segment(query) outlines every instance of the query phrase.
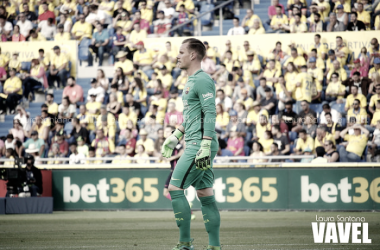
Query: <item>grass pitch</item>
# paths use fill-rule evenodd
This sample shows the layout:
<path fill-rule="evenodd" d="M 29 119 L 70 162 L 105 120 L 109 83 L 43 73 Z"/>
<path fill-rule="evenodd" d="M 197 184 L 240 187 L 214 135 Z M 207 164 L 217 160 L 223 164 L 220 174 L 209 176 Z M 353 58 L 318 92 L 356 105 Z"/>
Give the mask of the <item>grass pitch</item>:
<path fill-rule="evenodd" d="M 103 250 L 107 249 L 155 250 L 171 250 L 178 240 L 178 229 L 175 223 L 173 213 L 168 211 L 160 212 L 112 211 L 100 212 L 57 212 L 45 215 L 6 215 L 0 216 L 0 249 L 99 249 Z M 222 250 L 275 249 L 380 249 L 380 213 L 334 212 L 228 212 L 224 211 L 220 213 L 222 219 L 221 236 Z M 311 226 L 311 222 L 315 222 L 316 215 L 325 217 L 330 216 L 357 216 L 364 217 L 369 224 L 369 238 L 372 239 L 372 244 L 314 244 Z M 195 239 L 194 246 L 196 250 L 204 250 L 208 242 L 200 210 L 195 212 L 197 218 L 192 223 L 192 235 Z"/>

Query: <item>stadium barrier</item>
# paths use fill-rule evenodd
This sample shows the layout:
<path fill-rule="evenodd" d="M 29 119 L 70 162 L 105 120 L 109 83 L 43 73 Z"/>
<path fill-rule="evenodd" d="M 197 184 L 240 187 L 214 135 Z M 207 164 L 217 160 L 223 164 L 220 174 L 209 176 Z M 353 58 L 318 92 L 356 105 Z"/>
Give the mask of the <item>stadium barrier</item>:
<path fill-rule="evenodd" d="M 35 58 L 39 58 L 39 49 L 44 49 L 45 53 L 45 57 L 46 57 L 50 60 L 54 53 L 52 49 L 55 46 L 59 46 L 61 49 L 61 53 L 67 54 L 66 55 L 71 64 L 71 70 L 70 74 L 76 78 L 78 72 L 77 68 L 78 64 L 78 45 L 77 41 L 73 41 L 55 41 L 33 42 L 21 42 L 16 45 L 12 42 L 1 42 L 1 53 L 6 55 L 11 59 L 14 52 L 19 52 L 18 60 L 21 62 L 27 61 L 29 62 Z"/>
<path fill-rule="evenodd" d="M 367 211 L 380 210 L 380 168 L 376 167 L 346 168 L 307 168 L 304 164 L 302 168 L 261 168 L 219 169 L 214 171 L 215 176 L 214 187 L 216 200 L 220 209 L 239 210 L 359 210 Z M 55 210 L 103 210 L 118 209 L 156 210 L 171 209 L 171 203 L 163 194 L 164 185 L 169 173 L 168 169 L 147 169 L 136 169 L 112 170 L 53 170 L 53 193 Z M 200 205 L 194 188 L 190 187 L 186 191 L 186 195 L 189 201 L 193 203 L 193 209 L 199 209 Z"/>
<path fill-rule="evenodd" d="M 250 41 L 250 49 L 256 52 L 256 53 L 265 57 L 275 48 L 275 43 L 279 40 L 282 44 L 282 50 L 287 51 L 289 42 L 294 42 L 298 47 L 302 47 L 307 54 L 314 45 L 314 37 L 316 33 L 302 33 L 300 34 L 271 34 L 253 35 L 231 36 L 208 36 L 196 37 L 203 41 L 207 41 L 212 48 L 216 48 L 218 53 L 223 53 L 225 50 L 225 41 L 230 40 L 233 48 L 240 54 L 240 51 L 243 51 L 243 45 L 244 41 Z M 370 48 L 371 47 L 370 43 L 372 38 L 378 37 L 379 31 L 367 31 L 365 32 L 326 32 L 320 33 L 321 37 L 321 42 L 326 45 L 328 49 L 336 49 L 336 37 L 341 36 L 348 47 L 354 53 L 355 57 L 360 53 L 362 47 Z M 177 51 L 183 41 L 183 37 L 172 37 L 168 38 L 163 38 L 145 39 L 145 46 L 155 51 L 166 51 L 165 43 L 169 41 L 171 42 L 173 51 Z"/>

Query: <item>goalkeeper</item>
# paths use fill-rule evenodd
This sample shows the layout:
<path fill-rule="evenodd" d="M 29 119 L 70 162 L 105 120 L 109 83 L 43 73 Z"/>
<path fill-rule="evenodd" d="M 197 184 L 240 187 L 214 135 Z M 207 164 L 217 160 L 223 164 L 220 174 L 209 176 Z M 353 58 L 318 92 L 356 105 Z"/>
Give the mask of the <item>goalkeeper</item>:
<path fill-rule="evenodd" d="M 187 71 L 188 76 L 188 80 L 183 90 L 182 97 L 184 107 L 183 112 L 184 122 L 165 141 L 162 147 L 162 155 L 167 158 L 171 157 L 173 151 L 181 137 L 185 135 L 185 141 L 186 145 L 184 153 L 180 158 L 172 175 L 168 189 L 172 199 L 172 205 L 174 212 L 177 225 L 180 231 L 179 244 L 172 250 L 194 250 L 190 236 L 191 209 L 183 191 L 191 185 L 195 187 L 198 196 L 200 200 L 204 223 L 209 237 L 209 243 L 208 250 L 220 250 L 219 234 L 220 224 L 220 216 L 217 208 L 213 191 L 213 184 L 214 176 L 212 166 L 213 160 L 218 150 L 218 143 L 215 131 L 216 108 L 215 103 L 215 85 L 210 76 L 201 69 L 201 63 L 206 53 L 206 49 L 202 42 L 193 38 L 183 40 L 177 59 L 179 68 Z"/>

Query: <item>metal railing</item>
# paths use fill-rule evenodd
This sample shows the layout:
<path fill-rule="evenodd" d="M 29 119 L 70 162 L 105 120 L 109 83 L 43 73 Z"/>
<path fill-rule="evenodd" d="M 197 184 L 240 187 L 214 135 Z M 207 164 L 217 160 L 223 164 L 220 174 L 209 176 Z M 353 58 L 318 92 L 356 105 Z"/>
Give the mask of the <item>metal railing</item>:
<path fill-rule="evenodd" d="M 195 20 L 198 20 L 197 25 L 197 35 L 200 36 L 201 36 L 202 32 L 202 27 L 200 18 L 201 18 L 214 11 L 219 9 L 219 29 L 220 35 L 223 35 L 223 7 L 235 1 L 236 0 L 227 0 L 227 1 L 217 6 L 211 10 L 210 10 L 199 15 L 195 16 L 187 21 L 172 28 L 168 31 L 166 32 L 169 34 L 174 31 L 191 23 Z M 253 7 L 253 0 L 251 2 Z"/>

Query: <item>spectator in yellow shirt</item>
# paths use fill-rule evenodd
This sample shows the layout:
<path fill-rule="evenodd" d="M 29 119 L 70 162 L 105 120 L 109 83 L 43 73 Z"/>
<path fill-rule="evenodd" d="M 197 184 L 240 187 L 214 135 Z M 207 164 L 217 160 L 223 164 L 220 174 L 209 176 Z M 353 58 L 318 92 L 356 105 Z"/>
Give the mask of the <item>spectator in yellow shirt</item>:
<path fill-rule="evenodd" d="M 306 62 L 303 56 L 299 55 L 297 50 L 296 48 L 292 48 L 291 51 L 291 57 L 288 58 L 284 64 L 284 68 L 291 62 L 293 62 L 295 66 L 297 66 L 299 68 L 304 65 L 306 65 Z"/>
<path fill-rule="evenodd" d="M 339 152 L 340 162 L 360 162 L 363 153 L 367 144 L 368 139 L 369 131 L 359 124 L 356 124 L 351 127 L 349 127 L 349 126 L 340 133 L 340 135 L 345 141 L 349 141 L 346 147 L 341 147 L 339 148 Z M 347 134 L 348 130 L 349 130 L 353 128 L 354 130 L 354 134 L 352 135 Z"/>
<path fill-rule="evenodd" d="M 346 65 L 348 56 L 351 53 L 347 46 L 345 46 L 344 42 L 343 44 L 343 40 L 341 36 L 337 36 L 336 39 L 336 47 L 335 52 L 336 56 L 340 58 L 341 59 L 340 61 L 342 64 L 342 66 Z"/>
<path fill-rule="evenodd" d="M 120 67 L 121 68 L 122 68 L 124 75 L 128 76 L 126 77 L 131 77 L 133 72 L 133 62 L 126 58 L 128 53 L 124 51 L 119 51 L 116 55 L 116 57 L 119 61 L 115 63 L 114 68 L 116 69 Z"/>
<path fill-rule="evenodd" d="M 49 87 L 54 87 L 54 81 L 58 81 L 58 87 L 60 83 L 62 87 L 66 86 L 67 79 L 68 61 L 65 54 L 62 53 L 60 47 L 58 46 L 54 46 L 53 49 L 54 50 L 54 54 L 51 59 L 50 62 L 50 70 L 48 76 Z"/>
<path fill-rule="evenodd" d="M 157 78 L 161 80 L 163 85 L 165 88 L 165 89 L 169 91 L 173 83 L 173 78 L 169 71 L 167 69 L 165 65 L 162 65 L 161 69 L 160 67 L 160 72 L 158 74 Z"/>
<path fill-rule="evenodd" d="M 370 13 L 369 13 L 363 9 L 363 4 L 361 2 L 357 2 L 359 3 L 356 3 L 357 7 L 357 20 L 359 20 L 363 22 L 366 26 L 368 30 L 369 27 L 371 22 L 371 18 Z"/>
<path fill-rule="evenodd" d="M 136 43 L 137 49 L 138 49 L 134 54 L 133 60 L 134 64 L 138 65 L 141 70 L 150 77 L 151 77 L 151 75 L 154 71 L 152 67 L 152 66 L 157 60 L 154 56 L 154 55 L 153 51 L 149 50 L 144 47 L 144 41 L 140 41 Z"/>
<path fill-rule="evenodd" d="M 242 27 L 247 31 L 251 29 L 254 26 L 254 22 L 257 21 L 260 29 L 260 27 L 262 27 L 261 21 L 259 16 L 255 14 L 254 15 L 254 11 L 248 8 L 246 16 L 243 18 L 242 23 Z M 265 31 L 264 32 L 265 34 Z"/>
<path fill-rule="evenodd" d="M 54 41 L 69 41 L 70 39 L 70 34 L 68 32 L 64 32 L 64 25 L 62 24 L 58 24 L 58 31 L 55 36 L 54 39 Z"/>
<path fill-rule="evenodd" d="M 137 148 L 138 148 L 139 145 L 143 145 L 144 146 L 146 151 L 149 156 L 152 156 L 154 153 L 154 143 L 152 139 L 148 138 L 148 134 L 146 130 L 145 129 L 141 129 L 139 135 L 140 135 L 140 139 L 136 142 L 136 152 L 138 152 Z"/>
<path fill-rule="evenodd" d="M 359 94 L 358 91 L 358 86 L 354 85 L 352 85 L 351 88 L 351 94 L 347 96 L 345 108 L 346 112 L 351 108 L 353 108 L 353 106 L 355 99 L 359 100 L 360 106 L 361 108 L 365 109 L 367 106 L 367 100 L 365 96 L 363 94 Z"/>
<path fill-rule="evenodd" d="M 314 141 L 312 137 L 308 136 L 305 129 L 301 129 L 299 132 L 299 138 L 297 141 L 297 142 L 296 146 L 294 150 L 295 154 L 300 155 L 302 155 L 305 149 L 309 148 L 312 152 L 314 149 Z"/>
<path fill-rule="evenodd" d="M 330 102 L 343 103 L 344 101 L 345 91 L 345 87 L 339 80 L 339 74 L 337 73 L 333 73 L 331 78 L 332 80 L 329 84 L 326 90 L 326 101 Z M 331 103 L 330 106 L 332 105 Z"/>
<path fill-rule="evenodd" d="M 337 60 L 336 59 L 333 63 L 332 67 L 331 69 L 331 65 L 330 65 L 329 71 L 327 75 L 326 83 L 329 84 L 331 77 L 333 73 L 338 73 L 339 77 L 339 81 L 343 81 L 347 80 L 347 73 L 343 67 L 342 69 L 340 62 Z"/>
<path fill-rule="evenodd" d="M 46 41 L 46 38 L 36 31 L 37 30 L 32 29 L 31 31 L 30 29 L 30 33 L 29 40 L 31 42 L 37 42 Z"/>
<path fill-rule="evenodd" d="M 307 27 L 305 23 L 301 22 L 301 14 L 296 14 L 294 17 L 294 24 L 293 22 L 290 26 L 290 32 L 293 33 L 306 33 L 307 31 Z"/>
<path fill-rule="evenodd" d="M 276 5 L 276 15 L 272 17 L 272 19 L 270 25 L 270 26 L 274 33 L 284 33 L 289 29 L 288 26 L 288 18 L 281 12 L 283 11 L 282 6 L 278 5 L 277 7 Z"/>
<path fill-rule="evenodd" d="M 77 21 L 73 26 L 71 32 L 71 34 L 75 40 L 77 40 L 81 43 L 83 38 L 91 39 L 92 37 L 92 25 L 89 23 L 85 22 L 85 16 L 84 14 L 80 14 L 79 17 L 79 22 L 77 19 Z"/>
<path fill-rule="evenodd" d="M 17 105 L 19 100 L 21 100 L 23 92 L 22 87 L 22 83 L 20 79 L 16 76 L 16 69 L 12 68 L 10 68 L 9 72 L 10 78 L 7 79 L 4 84 L 3 91 L 4 95 L 0 95 L 0 103 L 4 103 L 6 100 L 6 105 L 1 105 L 2 110 L 0 110 L 0 114 L 3 114 L 6 110 L 7 106 L 9 109 L 11 114 L 15 114 L 15 109 Z"/>
<path fill-rule="evenodd" d="M 347 117 L 355 117 L 357 123 L 364 125 L 367 123 L 367 113 L 365 109 L 360 107 L 360 100 L 356 99 L 355 99 L 353 103 L 353 107 L 350 109 L 349 109 L 347 113 Z"/>

